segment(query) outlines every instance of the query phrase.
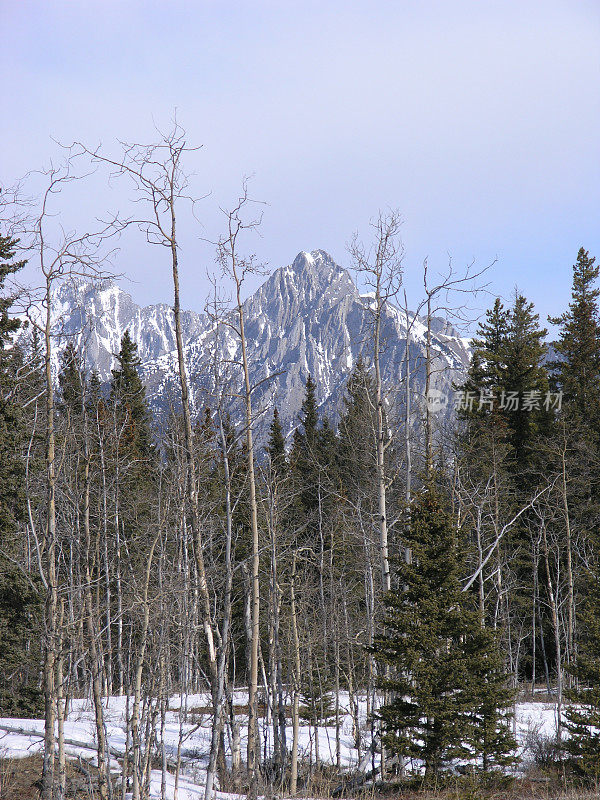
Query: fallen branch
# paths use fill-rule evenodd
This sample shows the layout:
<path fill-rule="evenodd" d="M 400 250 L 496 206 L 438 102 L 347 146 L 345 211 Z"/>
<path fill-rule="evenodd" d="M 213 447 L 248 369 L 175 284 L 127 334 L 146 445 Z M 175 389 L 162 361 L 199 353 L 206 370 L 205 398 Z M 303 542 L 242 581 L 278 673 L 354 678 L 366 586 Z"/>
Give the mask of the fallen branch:
<path fill-rule="evenodd" d="M 0 731 L 36 738 L 44 739 L 44 731 L 33 731 L 21 727 L 8 725 L 4 723 L 0 723 Z M 68 738 L 64 738 L 64 744 L 82 749 L 96 751 L 97 749 L 96 745 Z M 124 754 L 114 748 L 108 747 L 109 754 L 116 758 L 122 758 Z"/>

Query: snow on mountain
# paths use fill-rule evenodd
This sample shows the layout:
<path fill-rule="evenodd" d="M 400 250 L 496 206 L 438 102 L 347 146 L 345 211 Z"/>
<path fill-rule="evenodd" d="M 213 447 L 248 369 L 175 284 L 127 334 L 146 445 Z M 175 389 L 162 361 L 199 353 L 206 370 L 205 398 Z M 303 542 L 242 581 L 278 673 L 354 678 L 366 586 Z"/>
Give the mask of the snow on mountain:
<path fill-rule="evenodd" d="M 277 269 L 243 305 L 252 383 L 259 384 L 254 397 L 254 407 L 258 411 L 276 403 L 285 429 L 289 432 L 295 426 L 302 402 L 306 378 L 311 373 L 317 384 L 317 397 L 324 412 L 335 418 L 340 408 L 346 381 L 361 353 L 368 364 L 372 350 L 370 303 L 373 295 L 360 294 L 349 273 L 322 250 L 299 253 L 290 265 Z M 85 358 L 86 367 L 97 371 L 102 380 L 108 380 L 125 329 L 137 343 L 150 402 L 157 411 L 178 402 L 177 361 L 172 308 L 164 303 L 140 308 L 128 293 L 112 282 L 97 284 L 71 282 L 63 284 L 52 298 L 57 357 L 69 340 L 74 340 Z M 188 311 L 182 313 L 183 337 L 192 398 L 197 412 L 211 401 L 210 392 L 214 384 L 214 349 L 228 372 L 234 389 L 239 388 L 240 344 L 232 328 L 223 324 L 216 335 L 212 321 L 204 314 Z M 434 386 L 445 391 L 464 373 L 469 361 L 468 341 L 460 337 L 445 319 L 432 320 L 433 345 L 436 356 Z M 404 312 L 390 304 L 384 312 L 383 331 L 382 372 L 387 385 L 396 391 L 395 400 L 402 398 L 405 369 L 406 318 Z M 422 393 L 424 382 L 425 323 L 420 318 L 410 317 L 410 352 L 413 392 Z M 261 416 L 257 424 L 259 434 L 265 431 L 271 415 Z"/>

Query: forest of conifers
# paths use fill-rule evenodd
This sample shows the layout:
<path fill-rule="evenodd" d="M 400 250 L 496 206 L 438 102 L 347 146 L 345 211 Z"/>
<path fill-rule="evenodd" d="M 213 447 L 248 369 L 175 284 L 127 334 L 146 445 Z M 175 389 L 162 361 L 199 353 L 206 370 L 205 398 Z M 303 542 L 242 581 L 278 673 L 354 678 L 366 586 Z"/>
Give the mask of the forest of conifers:
<path fill-rule="evenodd" d="M 447 777 L 467 774 L 484 782 L 514 773 L 517 757 L 512 714 L 518 698 L 541 695 L 555 704 L 557 725 L 548 762 L 563 783 L 595 785 L 600 778 L 600 562 L 598 483 L 600 476 L 600 323 L 598 267 L 583 248 L 574 254 L 572 292 L 554 326 L 553 344 L 529 297 L 494 302 L 477 326 L 460 405 L 450 421 L 436 426 L 435 411 L 409 387 L 387 387 L 380 373 L 380 316 L 401 273 L 395 215 L 378 217 L 373 249 L 354 248 L 355 262 L 374 288 L 373 333 L 346 386 L 344 404 L 335 423 L 319 414 L 314 379 L 307 376 L 302 412 L 287 443 L 273 406 L 268 443 L 257 446 L 252 436 L 255 419 L 246 353 L 241 285 L 249 263 L 237 254 L 244 202 L 227 216 L 227 234 L 219 244 L 220 265 L 232 281 L 243 359 L 233 373 L 215 362 L 214 391 L 192 408 L 179 327 L 179 263 L 174 211 L 180 141 L 171 139 L 158 178 L 143 170 L 157 155 L 142 151 L 125 166 L 152 211 L 144 228 L 149 239 L 163 245 L 173 280 L 181 396 L 170 412 L 153 419 L 146 401 L 135 341 L 125 333 L 108 385 L 84 369 L 85 355 L 70 343 L 53 369 L 52 292 L 58 282 L 96 269 L 93 239 L 74 236 L 49 246 L 44 237 L 44 211 L 23 255 L 18 225 L 0 232 L 0 717 L 45 717 L 42 797 L 65 797 L 65 756 L 60 727 L 72 698 L 91 696 L 95 708 L 99 798 L 114 797 L 102 698 L 128 695 L 128 753 L 123 765 L 135 800 L 147 794 L 147 772 L 158 751 L 158 730 L 170 696 L 208 692 L 212 734 L 207 761 L 206 797 L 230 786 L 254 796 L 269 791 L 293 797 L 321 767 L 317 743 L 309 765 L 298 754 L 298 725 L 334 727 L 337 763 L 330 767 L 331 790 L 343 782 L 340 743 L 340 698 L 355 716 L 352 736 L 370 766 L 354 781 L 441 786 Z M 9 286 L 26 261 L 39 265 L 44 309 L 28 326 L 14 316 L 22 301 Z M 247 690 L 245 715 L 236 714 L 234 690 Z M 358 698 L 366 698 L 368 730 L 358 720 Z M 52 174 L 49 192 L 56 191 L 63 176 Z M 230 413 L 233 394 L 240 413 Z"/>

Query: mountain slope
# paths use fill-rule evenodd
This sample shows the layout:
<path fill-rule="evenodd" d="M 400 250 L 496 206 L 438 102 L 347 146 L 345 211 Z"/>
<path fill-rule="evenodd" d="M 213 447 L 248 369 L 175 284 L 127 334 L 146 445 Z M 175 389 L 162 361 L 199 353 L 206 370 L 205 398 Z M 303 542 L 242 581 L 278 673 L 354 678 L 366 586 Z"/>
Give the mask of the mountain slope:
<path fill-rule="evenodd" d="M 317 384 L 317 397 L 324 412 L 335 418 L 341 405 L 345 383 L 361 352 L 368 364 L 372 352 L 370 296 L 361 296 L 350 275 L 324 251 L 300 252 L 291 265 L 277 269 L 243 305 L 252 383 L 258 384 L 253 403 L 257 412 L 277 403 L 286 432 L 294 428 L 303 399 L 305 378 L 311 373 Z M 57 337 L 56 359 L 68 340 L 75 340 L 85 358 L 86 367 L 97 371 L 102 380 L 108 380 L 123 332 L 127 329 L 138 344 L 149 399 L 156 411 L 177 403 L 178 387 L 173 315 L 170 306 L 162 304 L 140 308 L 119 286 L 107 282 L 100 286 L 72 283 L 61 286 L 54 297 L 54 314 Z M 232 327 L 221 324 L 217 333 L 208 316 L 189 311 L 182 315 L 184 345 L 195 411 L 212 402 L 210 394 L 214 386 L 214 351 L 228 375 L 232 395 L 240 385 L 239 366 L 241 347 Z M 444 319 L 432 320 L 434 350 L 436 355 L 434 386 L 447 392 L 469 365 L 468 345 Z M 403 399 L 406 322 L 404 312 L 390 305 L 384 313 L 382 367 L 384 379 L 395 401 Z M 424 383 L 425 327 L 421 319 L 411 319 L 410 353 L 413 391 L 422 395 Z M 259 435 L 265 431 L 270 417 L 263 414 L 256 423 Z M 230 401 L 234 418 L 239 417 L 239 403 Z M 235 325 L 232 314 L 224 320 Z"/>

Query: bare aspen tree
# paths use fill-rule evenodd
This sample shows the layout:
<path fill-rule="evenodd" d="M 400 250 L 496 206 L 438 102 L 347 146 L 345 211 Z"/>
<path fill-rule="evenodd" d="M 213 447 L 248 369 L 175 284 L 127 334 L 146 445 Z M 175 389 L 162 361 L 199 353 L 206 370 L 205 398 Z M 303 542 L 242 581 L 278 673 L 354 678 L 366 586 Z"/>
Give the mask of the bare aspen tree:
<path fill-rule="evenodd" d="M 231 445 L 227 440 L 224 422 L 224 377 L 220 373 L 220 365 L 218 361 L 218 348 L 221 319 L 216 287 L 214 301 L 208 310 L 214 325 L 213 377 L 214 381 L 214 392 L 217 403 L 217 420 L 218 438 L 224 481 L 225 513 L 225 582 L 223 602 L 223 618 L 220 634 L 220 648 L 217 671 L 217 683 L 214 701 L 209 760 L 205 788 L 205 800 L 212 800 L 221 738 L 223 732 L 226 673 L 230 641 L 232 606 L 233 574 L 232 552 L 233 542 L 233 513 L 234 507 L 229 453 Z"/>
<path fill-rule="evenodd" d="M 439 370 L 435 364 L 436 353 L 433 345 L 432 326 L 434 319 L 441 315 L 446 321 L 453 320 L 464 323 L 469 320 L 468 302 L 453 304 L 451 297 L 460 298 L 466 295 L 472 298 L 486 289 L 486 285 L 479 283 L 478 279 L 490 269 L 493 263 L 477 270 L 471 263 L 461 272 L 457 273 L 450 258 L 446 272 L 437 276 L 437 280 L 432 282 L 427 257 L 423 263 L 423 286 L 425 296 L 418 305 L 416 315 L 425 314 L 426 330 L 425 375 L 425 473 L 428 479 L 432 479 L 433 469 L 433 442 L 434 438 L 433 421 L 433 413 L 431 405 L 431 392 L 435 375 Z"/>
<path fill-rule="evenodd" d="M 132 181 L 138 203 L 148 211 L 148 215 L 115 222 L 116 228 L 121 229 L 134 224 L 143 231 L 149 244 L 165 247 L 169 254 L 173 288 L 173 308 L 179 379 L 180 384 L 187 469 L 187 487 L 197 573 L 200 592 L 203 625 L 207 646 L 211 686 L 214 695 L 217 677 L 217 658 L 210 597 L 204 558 L 204 546 L 200 514 L 197 480 L 197 467 L 194 449 L 191 404 L 185 358 L 181 318 L 179 263 L 179 248 L 177 234 L 177 209 L 179 201 L 189 200 L 186 194 L 188 179 L 183 170 L 182 161 L 185 154 L 199 149 L 187 145 L 184 129 L 175 121 L 169 133 L 161 134 L 159 142 L 149 145 L 125 144 L 120 158 L 109 157 L 99 148 L 93 151 L 85 148 L 93 162 L 102 163 L 114 169 L 116 175 L 128 177 Z"/>
<path fill-rule="evenodd" d="M 290 775 L 290 794 L 295 797 L 297 789 L 298 765 L 299 723 L 299 704 L 301 673 L 300 646 L 299 642 L 296 601 L 296 571 L 298 550 L 294 550 L 290 586 L 291 620 L 294 656 L 294 668 L 293 672 L 294 678 L 292 714 L 292 724 L 293 728 Z"/>
<path fill-rule="evenodd" d="M 378 500 L 378 519 L 380 535 L 380 560 L 382 587 L 385 592 L 389 591 L 391 587 L 389 561 L 387 503 L 386 495 L 388 487 L 388 481 L 385 471 L 385 452 L 390 443 L 385 428 L 384 389 L 381 371 L 382 335 L 383 315 L 387 307 L 398 295 L 402 280 L 402 260 L 404 252 L 399 236 L 401 218 L 397 210 L 386 214 L 380 213 L 378 217 L 371 225 L 374 230 L 374 243 L 368 250 L 355 236 L 350 248 L 355 270 L 362 278 L 366 286 L 373 291 L 373 301 L 369 305 L 373 328 L 373 365 L 375 374 L 376 410 L 377 429 L 376 433 Z"/>
<path fill-rule="evenodd" d="M 46 185 L 41 198 L 39 212 L 26 232 L 29 236 L 28 250 L 35 255 L 41 279 L 41 287 L 28 291 L 28 313 L 32 326 L 41 334 L 43 345 L 45 394 L 45 433 L 46 497 L 44 543 L 45 563 L 42 578 L 46 589 L 45 612 L 43 681 L 45 702 L 45 732 L 42 783 L 42 800 L 51 800 L 55 778 L 54 762 L 57 701 L 56 672 L 58 649 L 58 575 L 56 489 L 57 482 L 55 412 L 53 364 L 53 340 L 55 335 L 53 313 L 54 292 L 61 282 L 79 277 L 97 278 L 106 276 L 101 267 L 103 258 L 99 251 L 103 241 L 109 234 L 108 230 L 80 235 L 67 232 L 54 222 L 53 199 L 71 183 L 82 178 L 74 171 L 73 162 L 79 153 L 71 149 L 65 162 L 59 167 L 52 167 L 43 174 Z M 40 298 L 41 314 L 37 313 L 34 303 Z"/>
<path fill-rule="evenodd" d="M 402 260 L 404 252 L 402 243 L 399 237 L 401 218 L 397 211 L 381 214 L 371 224 L 375 232 L 373 245 L 368 249 L 354 238 L 350 250 L 356 271 L 361 275 L 365 283 L 373 292 L 373 301 L 367 305 L 372 318 L 373 332 L 373 362 L 375 377 L 376 431 L 376 452 L 378 499 L 378 516 L 381 581 L 383 593 L 391 590 L 388 536 L 387 501 L 388 482 L 385 466 L 385 453 L 391 441 L 386 429 L 385 418 L 383 381 L 381 372 L 382 334 L 383 315 L 389 303 L 397 297 L 402 281 Z M 381 773 L 385 776 L 385 748 L 381 748 Z"/>
<path fill-rule="evenodd" d="M 84 539 L 84 576 L 85 614 L 91 659 L 92 687 L 95 715 L 99 782 L 98 789 L 101 800 L 106 800 L 108 794 L 109 770 L 107 760 L 107 744 L 105 740 L 105 734 L 104 715 L 102 703 L 102 694 L 101 663 L 97 648 L 98 632 L 98 617 L 94 608 L 91 570 L 92 554 L 92 548 L 90 518 L 90 497 L 91 491 L 88 425 L 85 394 L 82 392 L 82 412 L 84 423 L 84 438 L 83 469 L 84 488 L 83 509 Z"/>
<path fill-rule="evenodd" d="M 143 765 L 142 758 L 142 740 L 140 710 L 142 698 L 142 676 L 144 664 L 150 613 L 149 592 L 152 564 L 156 547 L 162 534 L 161 525 L 159 521 L 158 529 L 153 539 L 147 554 L 141 594 L 142 610 L 142 623 L 140 644 L 136 659 L 133 681 L 133 703 L 131 727 L 132 731 L 132 770 L 133 774 L 132 795 L 132 800 L 140 800 L 145 782 L 145 777 L 148 771 Z M 147 741 L 146 746 L 147 754 L 151 751 L 150 745 Z"/>
<path fill-rule="evenodd" d="M 571 518 L 569 506 L 569 500 L 567 466 L 567 456 L 568 448 L 565 421 L 561 420 L 560 456 L 561 478 L 561 496 L 566 538 L 566 566 L 568 587 L 567 606 L 567 663 L 573 662 L 575 658 L 575 602 L 574 598 L 573 553 Z"/>
<path fill-rule="evenodd" d="M 241 350 L 241 364 L 243 375 L 243 394 L 245 417 L 245 431 L 252 545 L 250 617 L 251 631 L 247 764 L 249 775 L 251 796 L 256 797 L 257 793 L 259 749 L 257 715 L 257 692 L 258 684 L 260 596 L 259 585 L 259 534 L 253 438 L 252 386 L 250 380 L 250 372 L 244 323 L 244 313 L 242 295 L 242 286 L 247 275 L 257 271 L 253 257 L 242 258 L 238 251 L 238 239 L 243 232 L 256 229 L 261 219 L 246 221 L 242 218 L 252 201 L 248 198 L 247 185 L 244 181 L 242 194 L 234 208 L 226 213 L 227 231 L 218 242 L 218 260 L 223 272 L 233 280 L 235 292 L 235 313 L 238 323 L 232 326 L 238 337 Z"/>
<path fill-rule="evenodd" d="M 404 424 L 405 428 L 404 433 L 405 455 L 406 466 L 405 471 L 405 497 L 406 509 L 410 508 L 412 485 L 412 458 L 411 435 L 412 420 L 411 411 L 411 374 L 410 351 L 411 333 L 416 317 L 410 318 L 406 292 L 404 289 L 404 304 L 403 308 L 405 319 L 406 334 L 405 345 L 404 365 L 405 377 L 405 413 Z"/>
<path fill-rule="evenodd" d="M 553 580 L 550 562 L 550 550 L 548 542 L 548 529 L 546 517 L 544 511 L 536 509 L 540 525 L 543 560 L 545 568 L 547 595 L 550 608 L 556 653 L 556 674 L 557 678 L 556 699 L 556 731 L 557 745 L 561 747 L 562 737 L 563 713 L 562 709 L 563 699 L 563 654 L 559 616 L 558 579 Z"/>

